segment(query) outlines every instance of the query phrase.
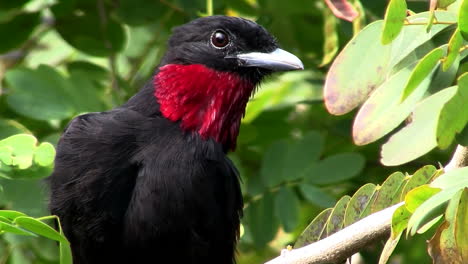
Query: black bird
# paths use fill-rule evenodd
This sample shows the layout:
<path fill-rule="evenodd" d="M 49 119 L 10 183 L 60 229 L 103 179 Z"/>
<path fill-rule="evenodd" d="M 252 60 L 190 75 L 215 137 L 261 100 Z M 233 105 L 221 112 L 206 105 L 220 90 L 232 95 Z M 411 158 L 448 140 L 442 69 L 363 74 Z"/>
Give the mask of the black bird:
<path fill-rule="evenodd" d="M 48 179 L 51 193 L 49 206 L 51 213 L 60 217 L 64 232 L 71 244 L 74 263 L 176 263 L 225 264 L 235 262 L 235 251 L 243 205 L 238 172 L 226 155 L 227 151 L 234 150 L 241 120 L 250 96 L 262 79 L 271 72 L 302 69 L 303 65 L 297 57 L 279 48 L 275 39 L 262 27 L 251 21 L 237 17 L 214 16 L 197 19 L 176 28 L 168 43 L 168 49 L 151 80 L 135 95 L 121 106 L 106 112 L 84 114 L 73 119 L 65 129 L 58 144 L 54 171 Z"/>

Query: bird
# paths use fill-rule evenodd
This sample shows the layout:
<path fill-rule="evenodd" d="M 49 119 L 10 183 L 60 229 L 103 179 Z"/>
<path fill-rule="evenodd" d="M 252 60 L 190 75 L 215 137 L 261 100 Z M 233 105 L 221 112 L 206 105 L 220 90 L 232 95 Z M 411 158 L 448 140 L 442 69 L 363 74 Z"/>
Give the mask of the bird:
<path fill-rule="evenodd" d="M 71 120 L 64 129 L 57 145 L 53 172 L 47 179 L 49 190 L 48 208 L 52 214 L 58 216 L 64 233 L 70 244 L 74 264 L 115 263 L 204 263 L 230 264 L 235 263 L 243 205 L 239 173 L 227 154 L 235 149 L 240 126 L 248 101 L 264 78 L 277 71 L 303 70 L 304 66 L 298 57 L 280 48 L 276 38 L 254 21 L 238 17 L 216 15 L 198 18 L 174 28 L 167 43 L 167 50 L 148 82 L 134 95 L 123 104 L 107 111 L 81 114 Z"/>

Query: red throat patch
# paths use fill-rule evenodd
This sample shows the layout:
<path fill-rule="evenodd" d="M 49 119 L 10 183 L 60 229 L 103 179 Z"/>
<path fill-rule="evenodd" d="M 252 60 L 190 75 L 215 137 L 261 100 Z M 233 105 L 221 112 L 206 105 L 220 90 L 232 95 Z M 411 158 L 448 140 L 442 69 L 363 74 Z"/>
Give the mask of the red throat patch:
<path fill-rule="evenodd" d="M 196 131 L 205 139 L 211 138 L 234 151 L 239 130 L 240 122 L 245 113 L 245 107 L 254 88 L 254 84 L 248 81 L 243 79 L 238 75 L 234 73 L 216 71 L 200 64 L 188 65 L 169 64 L 162 67 L 157 75 L 154 79 L 155 95 L 160 105 L 160 110 L 163 116 L 173 121 L 181 121 L 181 126 L 183 130 Z"/>

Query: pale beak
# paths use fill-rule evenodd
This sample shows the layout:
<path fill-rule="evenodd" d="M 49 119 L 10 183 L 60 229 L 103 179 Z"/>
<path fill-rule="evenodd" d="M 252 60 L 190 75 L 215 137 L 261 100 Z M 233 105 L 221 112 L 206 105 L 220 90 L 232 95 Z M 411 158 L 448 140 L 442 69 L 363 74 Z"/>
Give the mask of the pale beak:
<path fill-rule="evenodd" d="M 235 56 L 230 56 L 225 58 L 238 58 L 239 66 L 244 67 L 256 67 L 268 69 L 274 71 L 280 71 L 303 70 L 304 68 L 303 63 L 299 58 L 292 54 L 284 50 L 278 48 L 271 53 L 254 52 L 239 54 Z"/>

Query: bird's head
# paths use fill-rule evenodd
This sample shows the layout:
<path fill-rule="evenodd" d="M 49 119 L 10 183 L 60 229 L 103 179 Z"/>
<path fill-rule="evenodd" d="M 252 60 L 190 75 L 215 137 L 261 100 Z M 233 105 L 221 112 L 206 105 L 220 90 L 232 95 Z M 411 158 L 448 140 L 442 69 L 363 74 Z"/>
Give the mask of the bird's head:
<path fill-rule="evenodd" d="M 210 138 L 220 143 L 227 149 L 234 149 L 241 119 L 244 115 L 247 102 L 255 88 L 265 76 L 275 71 L 302 70 L 304 65 L 296 56 L 279 48 L 275 38 L 268 33 L 264 28 L 252 21 L 237 17 L 217 16 L 211 16 L 197 19 L 176 28 L 168 42 L 168 49 L 162 60 L 154 79 L 155 93 L 162 115 L 173 121 L 180 123 L 183 130 L 198 132 L 205 140 Z"/>

